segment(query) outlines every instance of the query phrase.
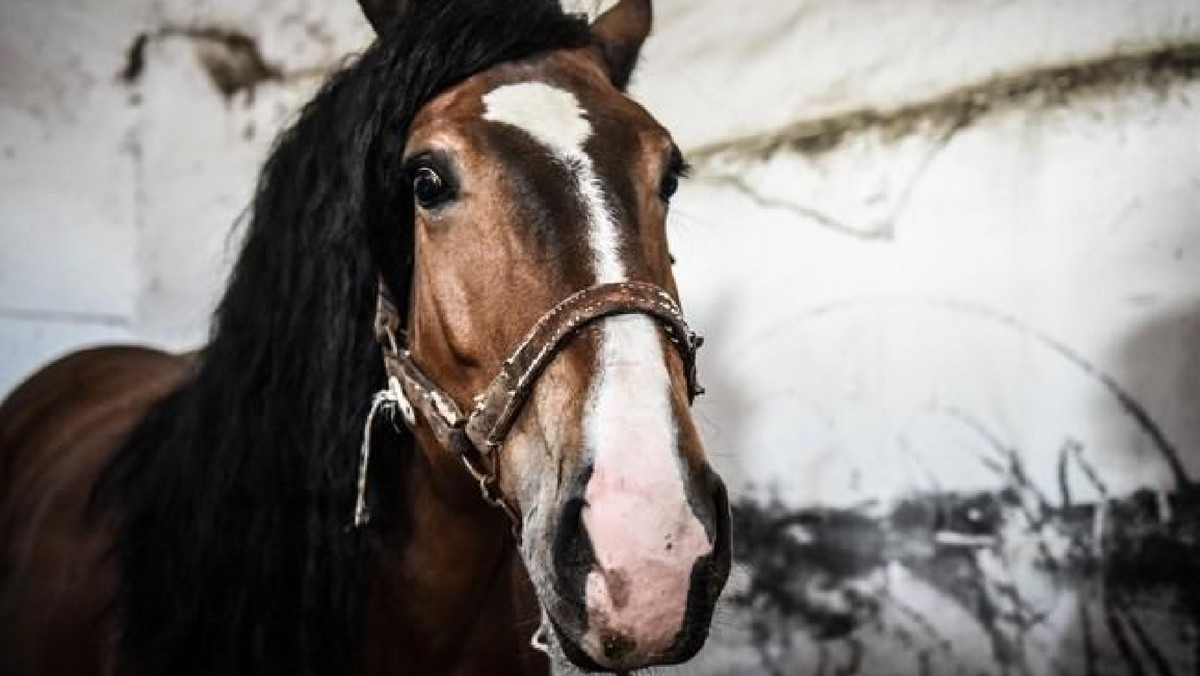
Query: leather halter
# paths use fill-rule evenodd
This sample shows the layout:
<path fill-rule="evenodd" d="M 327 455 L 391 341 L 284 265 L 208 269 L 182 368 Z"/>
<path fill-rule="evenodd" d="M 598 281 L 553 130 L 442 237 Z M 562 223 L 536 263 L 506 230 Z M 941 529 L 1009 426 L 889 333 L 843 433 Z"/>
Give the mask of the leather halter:
<path fill-rule="evenodd" d="M 418 366 L 406 346 L 397 341 L 397 335 L 403 335 L 400 318 L 390 294 L 381 279 L 378 294 L 375 327 L 376 336 L 381 345 L 391 393 L 411 430 L 416 427 L 419 414 L 444 449 L 460 457 L 488 502 L 504 509 L 517 527 L 517 512 L 500 494 L 498 486 L 498 454 L 534 384 L 550 361 L 582 328 L 602 318 L 622 314 L 646 314 L 658 320 L 681 357 L 690 401 L 703 392 L 696 379 L 695 353 L 704 340 L 689 328 L 675 299 L 665 289 L 649 283 L 632 281 L 601 284 L 573 293 L 540 317 L 522 338 L 489 385 L 474 398 L 474 406 L 466 412 Z"/>

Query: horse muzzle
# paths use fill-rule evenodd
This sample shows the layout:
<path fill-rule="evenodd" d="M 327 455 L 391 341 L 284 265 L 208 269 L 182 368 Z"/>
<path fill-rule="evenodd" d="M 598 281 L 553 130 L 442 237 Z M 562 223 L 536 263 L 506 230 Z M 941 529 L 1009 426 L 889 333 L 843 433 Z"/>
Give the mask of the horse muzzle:
<path fill-rule="evenodd" d="M 692 658 L 706 642 L 714 608 L 730 570 L 729 506 L 723 482 L 710 468 L 702 468 L 687 501 L 680 504 L 661 504 L 651 486 L 611 488 L 589 484 L 582 494 L 568 499 L 560 509 L 553 555 L 558 603 L 547 605 L 564 654 L 579 667 L 589 671 L 626 671 L 654 665 L 676 664 Z"/>

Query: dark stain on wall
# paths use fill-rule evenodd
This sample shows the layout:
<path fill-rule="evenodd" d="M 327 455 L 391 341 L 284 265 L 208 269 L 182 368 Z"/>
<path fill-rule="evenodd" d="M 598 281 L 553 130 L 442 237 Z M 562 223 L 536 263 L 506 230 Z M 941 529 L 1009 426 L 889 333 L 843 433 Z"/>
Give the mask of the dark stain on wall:
<path fill-rule="evenodd" d="M 851 655 L 837 672 L 854 674 L 871 642 L 856 635 L 861 632 L 889 635 L 894 649 L 903 648 L 914 659 L 909 670 L 897 663 L 894 673 L 960 673 L 936 668 L 938 653 L 950 653 L 953 642 L 927 614 L 932 608 L 907 605 L 888 589 L 888 569 L 896 565 L 974 621 L 990 642 L 990 655 L 973 656 L 995 667 L 991 673 L 1044 673 L 1031 666 L 1028 640 L 1048 619 L 1045 603 L 1037 603 L 1038 587 L 1074 592 L 1081 601 L 1074 629 L 1079 649 L 1065 657 L 1054 673 L 1191 674 L 1200 668 L 1200 484 L 1189 484 L 1168 493 L 1145 490 L 1119 498 L 1109 496 L 1101 483 L 1095 486 L 1105 498 L 1095 503 L 1073 504 L 1068 493 L 1052 504 L 1027 478 L 1019 459 L 1013 455 L 1000 483 L 991 491 L 926 493 L 905 498 L 885 508 L 873 503 L 851 508 L 790 508 L 777 500 L 742 499 L 734 509 L 735 557 L 749 576 L 746 588 L 729 600 L 746 618 L 764 670 L 777 674 L 797 674 L 795 645 L 804 635 L 823 646 L 840 643 Z M 1062 463 L 1084 462 L 1079 445 L 1068 442 L 1061 451 Z M 905 626 L 887 627 L 903 616 Z M 1089 466 L 1084 475 L 1096 480 Z"/>
<path fill-rule="evenodd" d="M 869 109 L 854 110 L 824 118 L 803 120 L 775 131 L 715 143 L 689 151 L 689 160 L 701 167 L 714 158 L 728 158 L 762 160 L 781 152 L 815 155 L 834 149 L 850 136 L 868 131 L 880 131 L 887 140 L 910 135 L 923 126 L 943 131 L 939 135 L 952 134 L 990 113 L 1015 107 L 1051 108 L 1064 106 L 1081 97 L 1127 87 L 1145 87 L 1161 90 L 1172 83 L 1200 79 L 1200 43 L 1188 43 L 1142 51 L 1129 51 L 1090 61 L 1049 66 L 1001 76 L 888 111 Z"/>
<path fill-rule="evenodd" d="M 125 64 L 118 77 L 124 84 L 134 84 L 140 79 L 145 67 L 145 50 L 150 37 L 146 33 L 137 35 L 126 51 Z"/>
<path fill-rule="evenodd" d="M 183 38 L 191 43 L 200 62 L 214 87 L 227 100 L 241 92 L 253 93 L 255 88 L 263 83 L 283 80 L 283 69 L 263 57 L 256 38 L 238 30 L 211 26 L 186 27 L 166 27 L 156 31 L 137 35 L 126 52 L 125 64 L 118 78 L 129 86 L 139 81 L 145 71 L 147 47 L 152 41 L 173 38 Z"/>

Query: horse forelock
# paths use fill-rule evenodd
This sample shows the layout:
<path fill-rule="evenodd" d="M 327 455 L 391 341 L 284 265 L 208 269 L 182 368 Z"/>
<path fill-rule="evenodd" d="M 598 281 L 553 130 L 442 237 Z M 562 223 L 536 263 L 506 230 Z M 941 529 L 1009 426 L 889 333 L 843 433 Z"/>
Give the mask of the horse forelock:
<path fill-rule="evenodd" d="M 397 167 L 407 129 L 418 109 L 438 92 L 473 73 L 544 50 L 579 46 L 590 39 L 584 22 L 564 16 L 555 1 L 465 0 L 453 3 L 417 3 L 351 67 L 335 75 L 280 138 L 261 175 L 241 253 L 215 319 L 211 340 L 192 379 L 144 420 L 102 475 L 95 492 L 94 512 L 118 517 L 114 551 L 119 570 L 119 590 L 113 609 L 121 634 L 122 659 L 151 674 L 239 673 L 342 674 L 360 664 L 368 559 L 380 545 L 380 532 L 347 532 L 353 506 L 356 452 L 371 392 L 381 386 L 383 371 L 371 329 L 376 278 L 383 271 L 397 300 L 407 301 L 412 254 L 411 198 Z M 373 497 L 397 490 L 394 480 L 412 441 L 392 434 L 372 462 Z M 395 538 L 400 518 L 379 512 L 378 528 Z"/>

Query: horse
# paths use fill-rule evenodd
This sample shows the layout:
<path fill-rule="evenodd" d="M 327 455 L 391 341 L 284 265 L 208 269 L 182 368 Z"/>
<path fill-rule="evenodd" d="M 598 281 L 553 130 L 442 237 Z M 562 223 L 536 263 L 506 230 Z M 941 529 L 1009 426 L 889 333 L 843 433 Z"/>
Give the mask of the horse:
<path fill-rule="evenodd" d="M 730 514 L 724 485 L 708 461 L 691 414 L 698 339 L 680 312 L 665 228 L 670 199 L 687 167 L 667 130 L 624 92 L 653 19 L 649 0 L 622 0 L 590 24 L 548 0 L 362 0 L 377 37 L 359 58 L 331 76 L 276 142 L 259 176 L 238 256 L 203 349 L 185 355 L 132 346 L 97 347 L 65 356 L 24 381 L 0 407 L 0 673 L 11 675 L 390 674 L 546 674 L 556 660 L 590 671 L 621 672 L 689 660 L 702 647 L 730 566 Z"/>

